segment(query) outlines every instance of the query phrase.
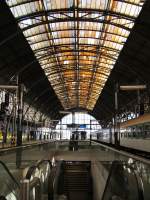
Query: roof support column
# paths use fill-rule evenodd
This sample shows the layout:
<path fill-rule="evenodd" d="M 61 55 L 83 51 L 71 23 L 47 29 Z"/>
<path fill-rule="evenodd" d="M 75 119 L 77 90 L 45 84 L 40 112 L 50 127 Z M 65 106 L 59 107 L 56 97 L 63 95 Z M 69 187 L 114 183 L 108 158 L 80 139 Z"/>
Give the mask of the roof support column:
<path fill-rule="evenodd" d="M 18 104 L 18 116 L 17 131 L 17 146 L 21 146 L 22 144 L 22 128 L 23 112 L 23 93 L 24 87 L 23 89 L 23 84 L 19 84 L 17 92 Z"/>
<path fill-rule="evenodd" d="M 118 119 L 119 115 L 118 117 L 118 95 L 119 89 L 118 82 L 115 86 L 115 110 L 114 125 L 114 134 L 115 144 L 116 146 L 120 145 L 120 131 Z"/>

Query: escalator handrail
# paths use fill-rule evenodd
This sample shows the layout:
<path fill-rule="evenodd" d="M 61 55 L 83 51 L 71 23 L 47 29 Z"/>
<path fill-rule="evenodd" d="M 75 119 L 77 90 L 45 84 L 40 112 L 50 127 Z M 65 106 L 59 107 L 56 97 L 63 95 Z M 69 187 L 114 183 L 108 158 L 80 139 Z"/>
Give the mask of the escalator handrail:
<path fill-rule="evenodd" d="M 106 183 L 102 197 L 102 200 L 104 200 L 105 194 L 110 180 L 112 174 L 113 168 L 114 164 L 115 166 L 116 161 L 113 161 L 111 166 L 110 170 Z"/>
<path fill-rule="evenodd" d="M 138 191 L 138 194 L 139 200 L 144 200 L 144 189 L 143 189 L 139 174 L 135 172 L 135 169 L 129 165 L 127 165 L 134 174 L 136 179 L 137 185 L 138 189 L 137 187 Z M 112 174 L 113 168 L 115 165 L 115 164 L 119 162 L 119 161 L 113 161 L 111 167 L 108 177 L 106 183 L 104 191 L 102 196 L 102 200 L 104 200 L 105 195 L 107 188 L 109 184 L 110 179 Z M 120 163 L 124 163 L 125 162 L 121 162 L 120 160 Z"/>
<path fill-rule="evenodd" d="M 0 162 L 0 166 L 1 164 L 6 171 L 13 181 L 13 183 L 14 181 L 17 186 L 18 187 L 20 188 L 20 184 L 18 182 L 11 173 L 6 165 L 1 161 Z"/>
<path fill-rule="evenodd" d="M 57 164 L 53 166 L 51 170 L 51 172 L 49 177 L 48 186 L 48 198 L 49 200 L 53 200 L 56 199 L 57 194 L 58 196 L 59 181 L 60 176 L 63 169 L 63 161 L 59 161 L 55 163 Z"/>
<path fill-rule="evenodd" d="M 28 170 L 26 175 L 26 179 L 30 180 L 31 177 L 35 170 L 40 168 L 40 165 L 46 162 L 48 163 L 46 164 L 49 164 L 51 170 L 52 167 L 51 162 L 48 160 L 41 160 L 39 161 L 34 165 L 31 166 Z"/>
<path fill-rule="evenodd" d="M 57 167 L 54 180 L 53 183 L 53 188 L 54 194 L 57 194 L 58 189 L 59 185 L 59 178 L 61 177 L 59 177 L 61 173 L 62 167 L 64 162 L 62 161 L 60 161 L 57 166 Z"/>
<path fill-rule="evenodd" d="M 136 179 L 138 190 L 139 200 L 144 200 L 144 190 L 143 186 L 142 181 L 139 175 L 135 170 L 134 168 L 130 166 L 130 168 L 134 174 Z"/>

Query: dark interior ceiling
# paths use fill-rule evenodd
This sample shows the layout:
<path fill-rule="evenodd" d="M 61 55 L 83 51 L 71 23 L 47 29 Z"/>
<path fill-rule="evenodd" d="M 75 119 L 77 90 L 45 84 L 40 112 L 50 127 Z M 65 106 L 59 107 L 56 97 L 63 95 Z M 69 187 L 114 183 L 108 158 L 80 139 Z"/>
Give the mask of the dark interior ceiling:
<path fill-rule="evenodd" d="M 143 7 L 139 16 L 136 21 L 134 26 L 128 38 L 128 39 L 123 48 L 108 80 L 105 86 L 101 95 L 98 100 L 96 105 L 92 113 L 95 117 L 101 120 L 106 119 L 110 120 L 110 119 L 114 114 L 115 110 L 114 109 L 114 91 L 116 81 L 121 85 L 122 84 L 126 85 L 139 83 L 142 84 L 147 84 L 149 91 L 150 77 L 150 60 L 149 62 L 150 56 L 150 1 L 146 1 Z M 122 107 L 137 97 L 135 92 L 122 92 L 119 97 L 119 107 Z"/>
<path fill-rule="evenodd" d="M 43 113 L 51 117 L 52 118 L 56 119 L 60 118 L 59 110 L 63 109 L 52 88 L 48 80 L 39 64 L 36 59 L 28 43 L 23 35 L 7 5 L 6 5 L 4 1 L 1 1 L 0 6 L 0 84 L 6 84 L 10 83 L 10 81 L 15 75 L 19 74 L 20 82 L 23 82 L 27 89 L 27 93 L 25 95 L 25 101 L 32 105 Z"/>
<path fill-rule="evenodd" d="M 50 116 L 51 118 L 56 119 L 60 118 L 59 110 L 63 110 L 63 109 L 48 80 L 36 59 L 34 55 L 25 38 L 17 25 L 15 20 L 6 4 L 5 4 L 3 0 L 0 4 L 0 83 L 9 83 L 12 77 L 19 72 L 20 78 L 25 85 L 27 89 L 27 93 L 24 100 L 42 112 Z M 150 78 L 149 79 L 150 71 L 150 61 L 149 63 L 150 54 L 150 1 L 147 1 L 144 6 L 140 15 L 136 21 L 136 23 L 125 45 L 119 56 L 118 60 L 99 98 L 93 111 L 89 113 L 101 120 L 111 119 L 113 115 L 114 111 L 114 86 L 117 81 L 120 84 L 133 84 L 139 81 L 139 83 L 145 83 L 149 86 Z M 131 93 L 121 93 L 119 99 L 120 107 L 135 98 L 135 94 Z"/>

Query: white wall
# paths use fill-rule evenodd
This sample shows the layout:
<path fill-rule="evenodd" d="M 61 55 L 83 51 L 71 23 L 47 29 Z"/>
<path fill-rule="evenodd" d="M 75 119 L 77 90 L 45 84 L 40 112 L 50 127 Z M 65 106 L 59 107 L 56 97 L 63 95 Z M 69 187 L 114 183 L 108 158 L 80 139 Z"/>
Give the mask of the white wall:
<path fill-rule="evenodd" d="M 141 139 L 127 138 L 121 138 L 120 145 L 133 148 L 136 149 L 137 149 L 150 152 L 150 139 Z"/>
<path fill-rule="evenodd" d="M 105 187 L 108 176 L 108 170 L 106 170 L 106 169 L 100 162 L 96 161 L 95 162 L 91 162 L 91 172 L 93 180 L 93 200 L 101 200 Z"/>

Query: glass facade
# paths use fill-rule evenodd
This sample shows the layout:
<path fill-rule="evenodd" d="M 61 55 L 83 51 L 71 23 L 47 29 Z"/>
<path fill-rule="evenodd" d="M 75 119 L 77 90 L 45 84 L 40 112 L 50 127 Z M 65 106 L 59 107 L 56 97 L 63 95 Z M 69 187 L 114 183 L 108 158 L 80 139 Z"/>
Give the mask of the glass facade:
<path fill-rule="evenodd" d="M 81 136 L 81 132 L 86 132 L 86 139 L 88 139 L 90 138 L 90 134 L 92 134 L 98 131 L 101 131 L 101 126 L 97 120 L 92 116 L 88 114 L 84 113 L 78 113 L 78 112 L 74 114 L 74 117 L 73 114 L 70 114 L 62 118 L 62 119 L 57 125 L 55 130 L 56 132 L 61 134 L 61 138 L 64 139 L 70 139 L 72 132 L 77 131 L 79 134 L 79 139 L 81 139 L 80 136 Z M 72 124 L 75 124 L 73 127 Z"/>

